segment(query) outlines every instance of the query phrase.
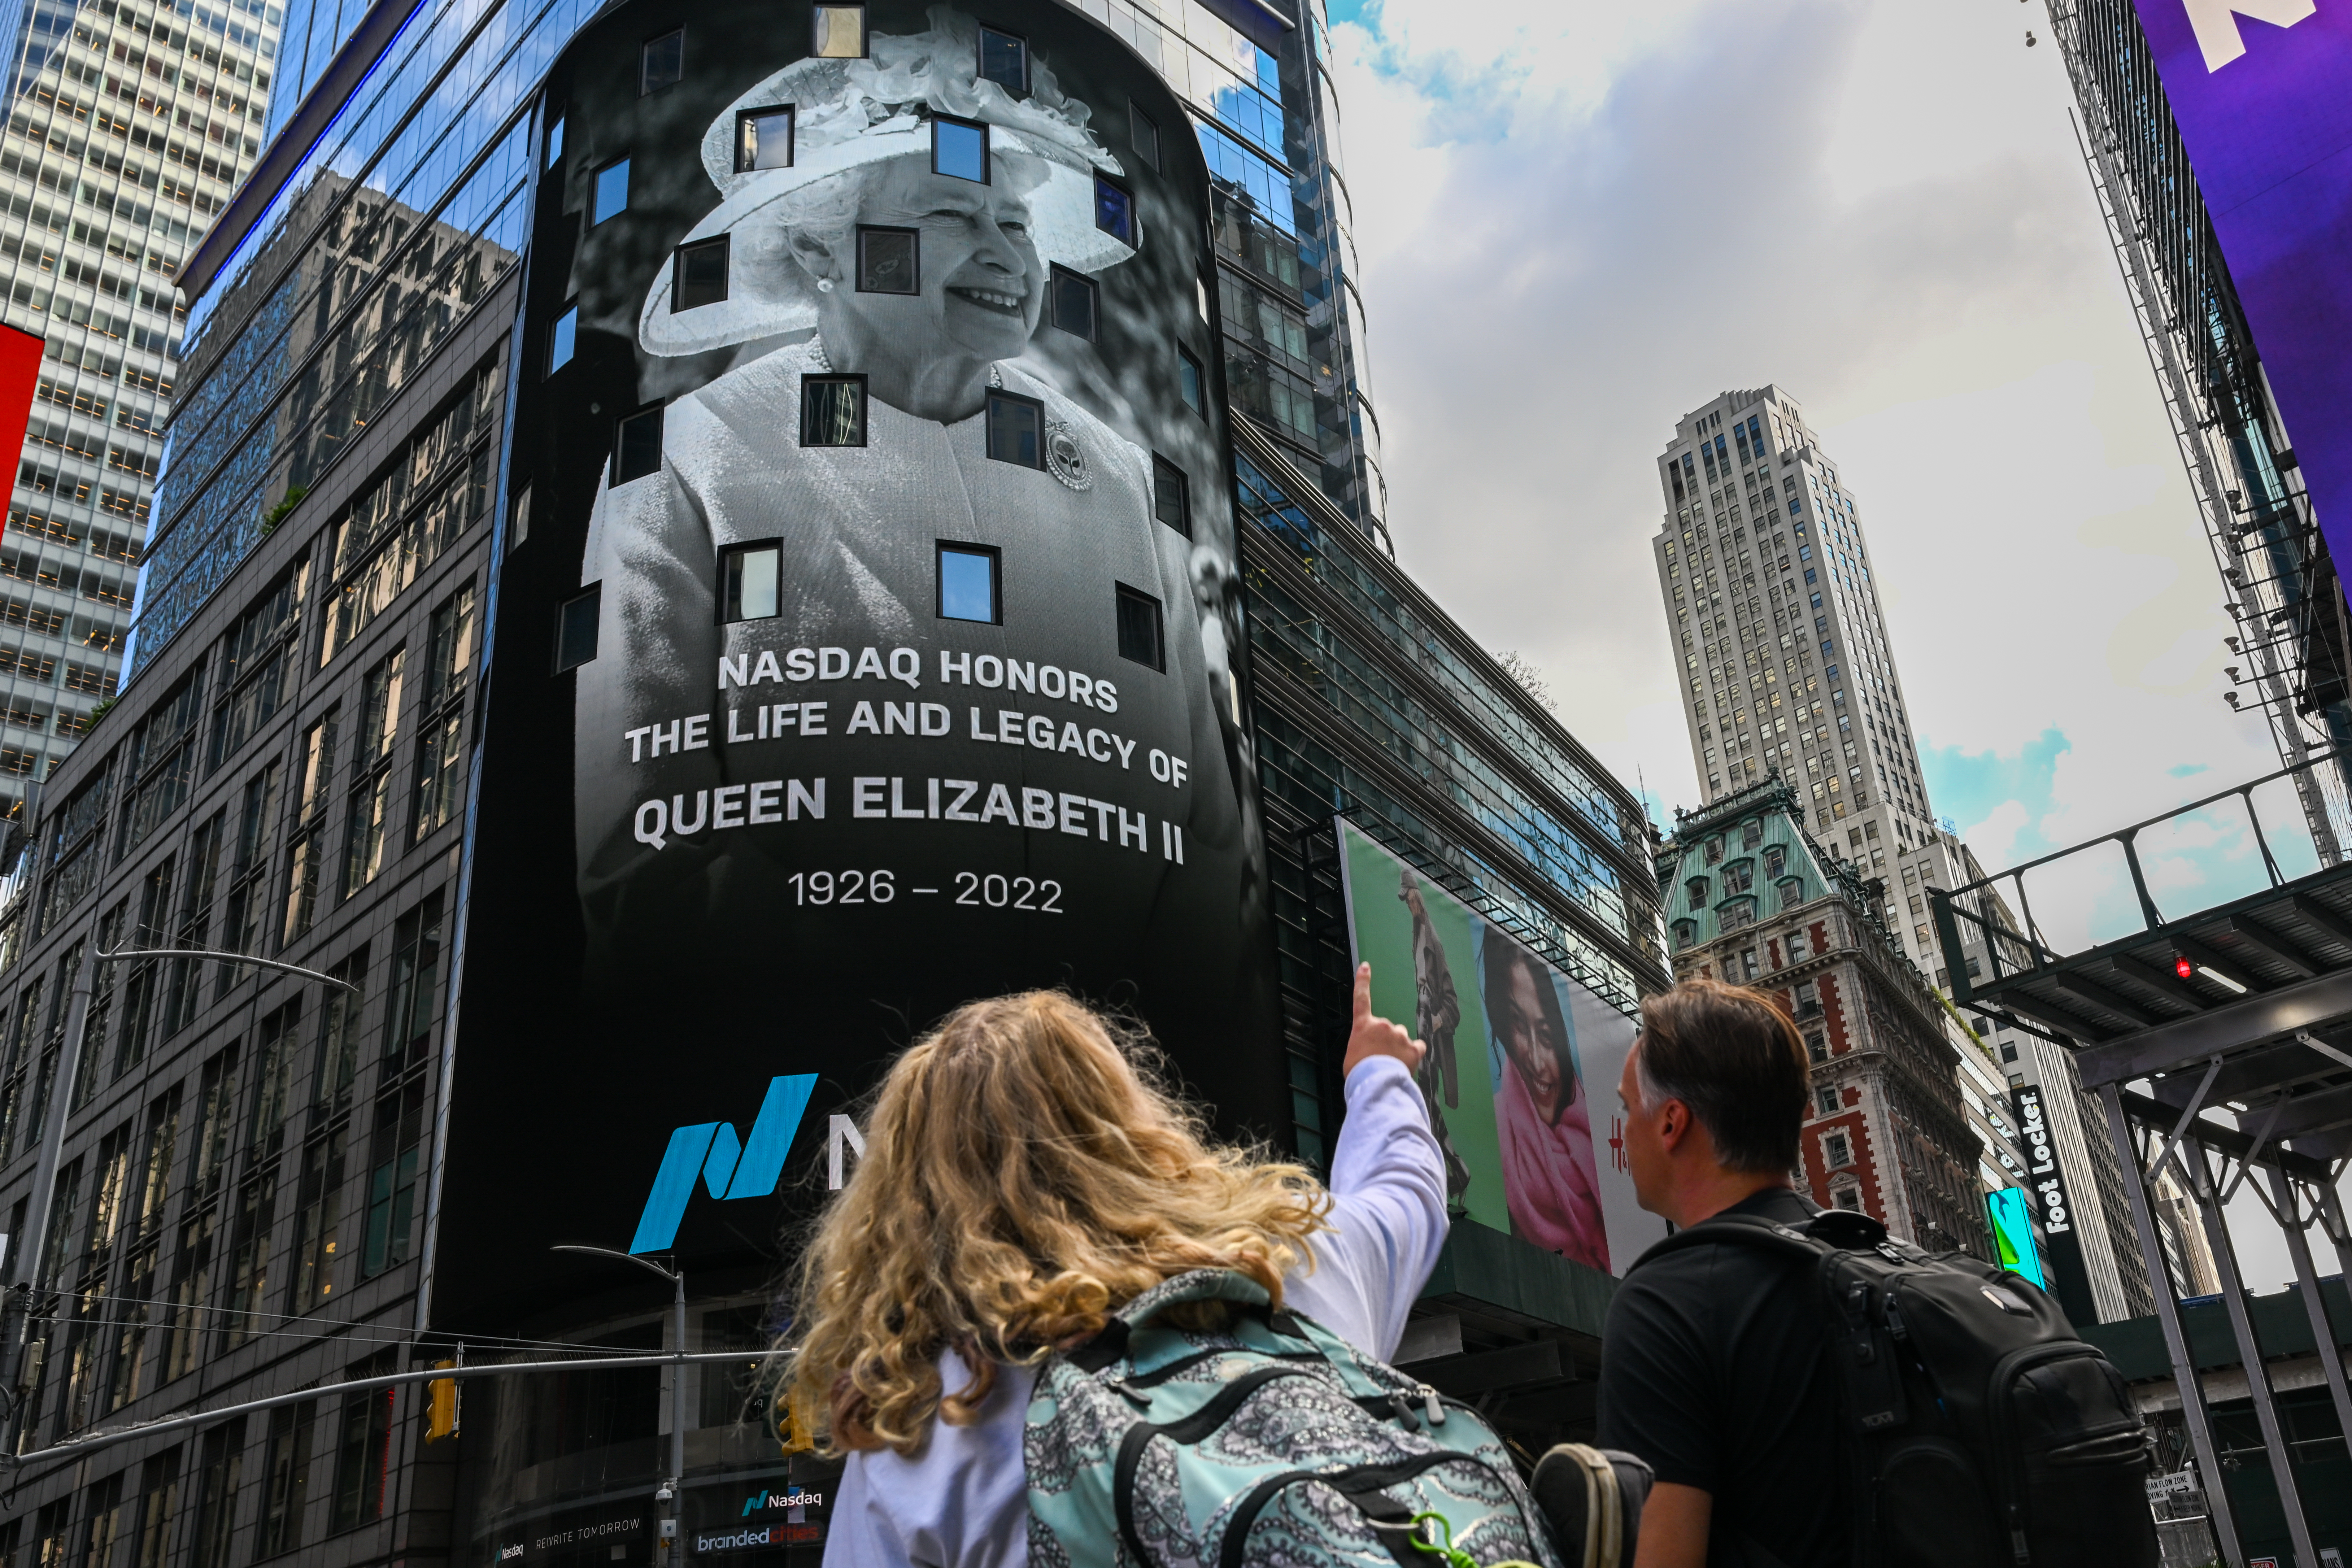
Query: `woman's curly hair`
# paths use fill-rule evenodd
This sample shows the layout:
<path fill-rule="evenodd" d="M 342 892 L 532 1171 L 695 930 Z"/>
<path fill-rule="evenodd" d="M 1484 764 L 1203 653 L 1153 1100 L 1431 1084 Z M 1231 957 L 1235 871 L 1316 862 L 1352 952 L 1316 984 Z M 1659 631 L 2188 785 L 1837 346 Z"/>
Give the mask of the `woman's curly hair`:
<path fill-rule="evenodd" d="M 959 1426 L 974 1420 L 1003 1364 L 1033 1364 L 1097 1332 L 1116 1308 L 1167 1278 L 1201 1267 L 1236 1269 L 1280 1298 L 1282 1278 L 1325 1220 L 1330 1199 L 1302 1167 L 1207 1142 L 1202 1122 L 1160 1086 L 1148 1046 L 1062 992 L 1038 991 L 966 1005 L 896 1060 L 876 1094 L 856 1173 L 818 1221 L 799 1266 L 792 1328 L 778 1348 L 782 1431 L 788 1449 L 915 1451 L 935 1414 Z M 973 1374 L 968 1387 L 944 1392 L 937 1360 L 952 1347 Z"/>

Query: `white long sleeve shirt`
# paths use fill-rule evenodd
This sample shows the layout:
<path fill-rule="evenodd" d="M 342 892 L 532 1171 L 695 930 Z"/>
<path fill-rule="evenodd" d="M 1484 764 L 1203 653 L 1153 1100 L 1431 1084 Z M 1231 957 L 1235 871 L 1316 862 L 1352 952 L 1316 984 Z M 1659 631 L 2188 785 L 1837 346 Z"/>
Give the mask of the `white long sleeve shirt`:
<path fill-rule="evenodd" d="M 1320 1322 L 1360 1350 L 1385 1361 L 1398 1347 L 1411 1305 L 1433 1268 L 1446 1234 L 1444 1164 L 1420 1091 L 1400 1060 L 1381 1056 L 1360 1063 L 1346 1080 L 1347 1115 L 1333 1158 L 1331 1229 L 1310 1239 L 1315 1269 L 1295 1268 L 1285 1279 L 1285 1305 Z M 1027 1568 L 1027 1507 L 1022 1436 L 1035 1370 L 1017 1367 L 1002 1374 L 975 1423 L 961 1427 L 936 1419 L 927 1441 L 912 1458 L 885 1449 L 851 1455 L 835 1499 L 824 1557 L 827 1568 Z M 943 1387 L 954 1389 L 970 1382 L 965 1364 L 950 1351 L 940 1362 Z"/>

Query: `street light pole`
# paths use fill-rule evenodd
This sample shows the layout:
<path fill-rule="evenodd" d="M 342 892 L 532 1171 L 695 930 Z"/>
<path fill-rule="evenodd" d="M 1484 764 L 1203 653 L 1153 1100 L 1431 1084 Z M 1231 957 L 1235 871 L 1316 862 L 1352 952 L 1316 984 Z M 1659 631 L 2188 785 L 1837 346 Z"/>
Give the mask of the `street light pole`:
<path fill-rule="evenodd" d="M 9 1239 L 9 1286 L 0 1308 L 0 1408 L 5 1409 L 5 1426 L 14 1428 L 26 1324 L 51 1217 L 68 1118 L 75 1094 L 97 967 L 101 963 L 164 956 L 202 957 L 234 961 L 295 973 L 358 991 L 352 982 L 277 961 L 197 949 L 96 951 L 94 931 L 84 939 L 85 952 L 76 966 L 57 1068 L 45 1109 L 43 1135 L 22 1234 Z"/>
<path fill-rule="evenodd" d="M 674 1288 L 674 1340 L 672 1367 L 669 1474 L 656 1492 L 655 1500 L 664 1507 L 660 1535 L 664 1563 L 674 1563 L 683 1560 L 680 1539 L 682 1525 L 682 1480 L 685 1465 L 685 1371 L 687 1364 L 687 1322 L 685 1278 L 682 1269 L 667 1268 L 646 1258 L 609 1248 L 579 1245 L 557 1245 L 550 1250 L 613 1258 L 636 1265 L 670 1281 Z"/>

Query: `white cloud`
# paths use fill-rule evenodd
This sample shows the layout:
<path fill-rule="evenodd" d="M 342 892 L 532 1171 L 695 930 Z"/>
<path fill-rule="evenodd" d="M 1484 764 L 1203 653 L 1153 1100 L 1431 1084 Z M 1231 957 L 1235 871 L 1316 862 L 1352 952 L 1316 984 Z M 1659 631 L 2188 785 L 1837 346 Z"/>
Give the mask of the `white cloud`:
<path fill-rule="evenodd" d="M 1778 383 L 1799 398 L 1859 499 L 1917 731 L 1940 759 L 1928 782 L 1991 867 L 2091 837 L 2277 766 L 2263 725 L 2223 706 L 2221 593 L 2067 119 L 2068 88 L 2041 10 L 1920 5 L 1910 0 L 1694 0 L 1604 6 L 1545 0 L 1375 0 L 1334 36 L 1374 393 L 1386 438 L 1391 525 L 1402 562 L 1489 647 L 1518 648 L 1546 671 L 1566 723 L 1621 776 L 1675 803 L 1698 797 L 1649 549 L 1662 517 L 1654 461 L 1681 415 L 1727 388 Z M 2168 898 L 2191 899 L 2198 876 L 2242 868 L 2245 845 L 2234 837 L 2160 868 Z M 2118 918 L 2114 886 L 2084 889 L 2069 916 L 2087 923 Z"/>

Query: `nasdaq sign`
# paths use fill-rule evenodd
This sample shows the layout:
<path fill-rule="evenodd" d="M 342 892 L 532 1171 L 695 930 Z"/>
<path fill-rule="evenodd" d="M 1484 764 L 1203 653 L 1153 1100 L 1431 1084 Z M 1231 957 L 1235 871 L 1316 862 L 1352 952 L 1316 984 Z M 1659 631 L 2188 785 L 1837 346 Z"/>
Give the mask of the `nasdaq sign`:
<path fill-rule="evenodd" d="M 817 1080 L 815 1073 L 772 1078 L 748 1138 L 740 1139 L 732 1123 L 709 1122 L 679 1127 L 673 1131 L 641 1215 L 629 1250 L 635 1254 L 664 1250 L 672 1246 L 698 1178 L 714 1199 L 758 1198 L 772 1194 L 781 1177 L 784 1162 Z"/>

